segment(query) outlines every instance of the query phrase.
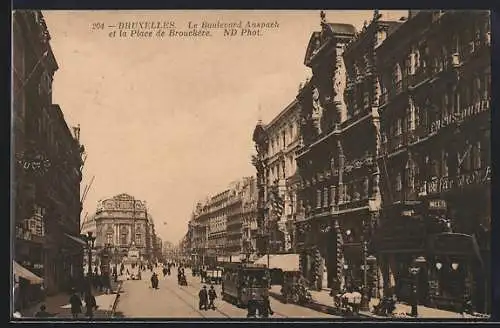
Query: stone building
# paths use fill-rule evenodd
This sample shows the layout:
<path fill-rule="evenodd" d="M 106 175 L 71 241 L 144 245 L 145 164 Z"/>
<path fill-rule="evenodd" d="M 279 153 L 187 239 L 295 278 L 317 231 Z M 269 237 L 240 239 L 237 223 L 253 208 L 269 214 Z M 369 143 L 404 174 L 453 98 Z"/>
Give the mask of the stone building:
<path fill-rule="evenodd" d="M 15 160 L 11 190 L 13 209 L 12 215 L 14 246 L 14 260 L 43 279 L 46 292 L 50 294 L 65 290 L 70 286 L 71 280 L 79 277 L 82 273 L 82 240 L 78 239 L 80 224 L 80 189 L 83 146 L 79 142 L 79 128 L 70 129 L 59 106 L 52 103 L 52 86 L 54 74 L 59 68 L 50 44 L 50 36 L 42 12 L 33 10 L 22 10 L 13 12 L 13 149 Z M 25 280 L 21 279 L 20 283 L 25 286 Z M 19 273 L 13 272 L 17 278 Z"/>
<path fill-rule="evenodd" d="M 257 185 L 255 177 L 251 177 L 243 179 L 239 197 L 241 200 L 241 234 L 242 242 L 240 251 L 244 256 L 250 260 L 254 260 L 256 255 L 257 247 L 258 226 L 257 223 Z"/>
<path fill-rule="evenodd" d="M 156 236 L 155 241 L 155 242 L 153 245 L 153 252 L 154 260 L 158 262 L 161 261 L 162 257 L 162 243 L 163 243 L 162 239 L 158 236 Z"/>
<path fill-rule="evenodd" d="M 197 264 L 208 264 L 231 259 L 239 259 L 243 256 L 251 256 L 256 247 L 256 216 L 257 212 L 256 187 L 255 179 L 251 177 L 246 177 L 229 185 L 229 188 L 207 199 L 203 203 L 199 202 L 189 223 L 189 229 L 191 229 L 191 260 Z"/>
<path fill-rule="evenodd" d="M 378 219 L 381 199 L 379 185 L 380 169 L 376 160 L 380 144 L 379 140 L 380 128 L 378 108 L 378 79 L 375 63 L 376 49 L 383 40 L 400 26 L 402 22 L 383 21 L 376 10 L 371 24 L 365 23 L 363 30 L 357 33 L 352 25 L 328 23 L 323 13 L 321 23 L 322 31 L 313 33 L 306 51 L 305 65 L 311 68 L 313 75 L 300 91 L 298 97 L 301 109 L 301 131 L 304 143 L 297 153 L 297 162 L 301 179 L 299 207 L 301 214 L 297 223 L 297 247 L 301 256 L 301 268 L 313 286 L 319 289 L 327 287 L 338 290 L 346 286 L 363 286 L 365 264 L 370 252 L 370 237 Z"/>
<path fill-rule="evenodd" d="M 82 227 L 82 233 L 86 233 L 91 230 L 96 237 L 95 246 L 96 253 L 99 253 L 105 246 L 110 245 L 113 253 L 112 257 L 115 262 L 120 262 L 123 258 L 127 256 L 129 250 L 133 247 L 139 251 L 140 256 L 143 261 L 152 261 L 154 258 L 153 242 L 156 238 L 154 230 L 154 222 L 152 216 L 148 212 L 146 202 L 137 199 L 127 194 L 120 194 L 111 198 L 105 199 L 98 202 L 96 212 L 85 220 Z"/>
<path fill-rule="evenodd" d="M 282 110 L 272 121 L 265 125 L 259 122 L 254 131 L 253 139 L 256 145 L 257 154 L 254 158 L 254 164 L 257 169 L 258 188 L 262 191 L 259 197 L 261 221 L 259 225 L 260 235 L 258 249 L 261 254 L 293 251 L 294 239 L 294 221 L 296 213 L 298 176 L 295 157 L 300 142 L 299 133 L 300 119 L 299 115 L 300 109 L 298 101 L 295 99 Z M 280 199 L 282 204 L 276 204 L 276 197 Z"/>
<path fill-rule="evenodd" d="M 465 296 L 470 297 L 477 311 L 491 312 L 489 293 L 491 289 L 490 242 L 491 221 L 490 186 L 491 173 L 490 128 L 491 102 L 491 53 L 490 16 L 488 11 L 426 11 L 410 12 L 409 19 L 377 48 L 376 63 L 379 75 L 381 93 L 380 98 L 381 132 L 383 149 L 378 162 L 383 169 L 382 182 L 383 209 L 379 228 L 374 240 L 382 272 L 381 283 L 385 290 L 394 290 L 401 300 L 410 299 L 412 280 L 408 270 L 417 256 L 424 256 L 426 262 L 418 275 L 419 301 L 431 306 L 459 310 Z"/>

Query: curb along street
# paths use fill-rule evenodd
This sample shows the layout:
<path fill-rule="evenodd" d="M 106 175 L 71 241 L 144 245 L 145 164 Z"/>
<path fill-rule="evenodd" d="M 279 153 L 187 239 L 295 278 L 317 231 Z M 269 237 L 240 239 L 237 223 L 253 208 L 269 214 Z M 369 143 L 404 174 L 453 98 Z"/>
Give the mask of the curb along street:
<path fill-rule="evenodd" d="M 325 305 L 312 301 L 312 302 L 305 304 L 301 305 L 303 306 L 319 312 L 327 313 L 328 314 L 340 316 L 344 316 L 344 315 L 341 311 L 336 308 L 332 306 Z M 281 294 L 269 291 L 269 295 L 279 301 L 284 301 L 284 297 Z M 378 317 L 376 316 L 363 313 L 359 313 L 357 317 L 358 318 L 381 318 L 383 317 Z"/>
<path fill-rule="evenodd" d="M 115 314 L 118 303 L 120 296 L 121 288 L 122 290 L 123 281 L 120 281 L 118 287 L 116 291 L 116 296 L 111 310 L 111 314 L 110 317 L 113 318 L 115 317 Z"/>

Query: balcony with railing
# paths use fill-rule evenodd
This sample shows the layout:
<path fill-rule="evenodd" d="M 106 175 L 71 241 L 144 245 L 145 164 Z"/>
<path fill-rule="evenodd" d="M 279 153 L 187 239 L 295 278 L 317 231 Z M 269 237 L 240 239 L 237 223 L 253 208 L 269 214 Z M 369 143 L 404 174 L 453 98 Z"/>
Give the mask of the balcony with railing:
<path fill-rule="evenodd" d="M 406 145 L 404 143 L 405 139 L 405 135 L 404 134 L 401 134 L 397 135 L 391 136 L 387 142 L 387 153 L 390 154 L 395 152 L 399 150 Z"/>
<path fill-rule="evenodd" d="M 434 74 L 433 69 L 430 65 L 425 67 L 420 66 L 415 70 L 415 74 L 411 75 L 408 76 L 408 85 L 412 87 L 413 88 L 417 87 L 426 81 L 432 79 L 432 78 L 435 73 Z"/>
<path fill-rule="evenodd" d="M 352 195 L 354 196 L 343 200 L 342 202 L 339 202 L 337 207 L 340 212 L 344 211 L 353 210 L 360 208 L 362 208 L 368 205 L 367 198 L 363 197 L 360 196 L 362 195 Z"/>

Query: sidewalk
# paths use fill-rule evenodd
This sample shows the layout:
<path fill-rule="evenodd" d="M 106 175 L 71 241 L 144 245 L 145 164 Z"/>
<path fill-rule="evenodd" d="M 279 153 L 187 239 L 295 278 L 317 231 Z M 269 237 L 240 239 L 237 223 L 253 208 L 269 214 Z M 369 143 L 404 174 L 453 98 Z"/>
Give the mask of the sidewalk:
<path fill-rule="evenodd" d="M 483 315 L 476 315 L 478 316 L 468 315 L 464 316 L 460 313 L 432 308 L 420 305 L 418 307 L 418 318 L 429 319 L 467 319 L 474 318 L 479 319 L 488 318 Z M 310 291 L 313 301 L 305 306 L 321 312 L 339 315 L 339 309 L 336 308 L 333 303 L 333 297 L 329 295 L 329 291 L 325 290 L 320 291 Z M 408 314 L 411 312 L 411 306 L 403 303 L 397 303 L 394 313 L 394 318 L 402 318 L 415 319 Z M 359 314 L 362 318 L 385 319 L 389 319 L 387 317 L 378 316 L 370 312 L 373 310 L 374 305 L 378 304 L 379 300 L 375 298 L 372 298 L 369 305 L 370 311 L 360 311 Z M 269 295 L 279 300 L 283 300 L 280 290 L 281 290 L 281 286 L 272 286 L 269 292 Z"/>
<path fill-rule="evenodd" d="M 70 294 L 63 292 L 56 295 L 47 297 L 41 302 L 21 311 L 23 318 L 33 318 L 35 313 L 39 310 L 41 305 L 45 304 L 47 312 L 55 314 L 55 319 L 68 319 L 72 318 L 71 309 L 69 302 Z M 112 291 L 108 294 L 99 291 L 93 290 L 93 295 L 95 296 L 98 309 L 94 311 L 94 318 L 99 319 L 110 318 L 113 314 L 115 302 L 118 296 L 117 292 L 121 285 L 123 279 L 121 279 L 116 283 L 112 280 Z M 85 312 L 85 303 L 82 298 L 83 307 L 82 305 L 82 311 Z M 85 319 L 84 315 L 80 314 L 78 318 Z"/>

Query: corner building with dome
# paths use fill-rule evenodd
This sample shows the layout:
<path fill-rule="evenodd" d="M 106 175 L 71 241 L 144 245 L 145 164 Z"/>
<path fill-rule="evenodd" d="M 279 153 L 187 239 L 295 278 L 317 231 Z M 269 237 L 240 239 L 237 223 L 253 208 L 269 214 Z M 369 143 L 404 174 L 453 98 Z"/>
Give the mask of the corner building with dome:
<path fill-rule="evenodd" d="M 107 244 L 111 251 L 111 262 L 118 263 L 125 259 L 130 249 L 139 250 L 139 256 L 142 261 L 156 262 L 155 253 L 156 240 L 155 228 L 152 216 L 148 212 L 146 201 L 139 200 L 132 196 L 127 194 L 120 194 L 113 197 L 99 201 L 97 205 L 96 212 L 85 220 L 83 224 L 82 230 L 86 235 L 89 231 L 96 237 L 95 244 L 95 253 L 98 254 Z M 93 257 L 95 261 L 99 261 L 97 257 Z"/>

